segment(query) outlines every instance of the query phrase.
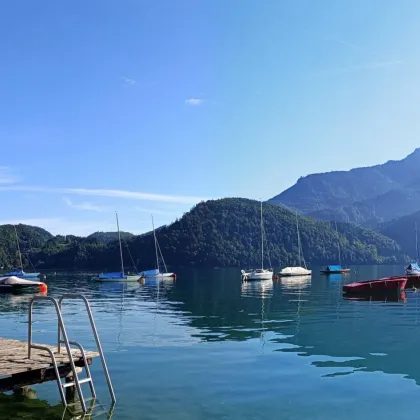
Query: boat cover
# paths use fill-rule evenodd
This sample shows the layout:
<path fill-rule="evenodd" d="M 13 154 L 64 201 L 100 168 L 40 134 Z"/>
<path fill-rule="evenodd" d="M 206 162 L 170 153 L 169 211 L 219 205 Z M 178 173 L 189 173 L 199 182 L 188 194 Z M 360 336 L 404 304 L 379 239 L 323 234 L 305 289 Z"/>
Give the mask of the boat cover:
<path fill-rule="evenodd" d="M 5 276 L 21 276 L 25 275 L 25 272 L 22 270 L 15 270 L 17 271 L 13 271 L 6 273 L 5 272 Z"/>
<path fill-rule="evenodd" d="M 102 279 L 118 279 L 123 278 L 125 277 L 124 273 L 120 272 L 112 272 L 108 273 L 104 273 L 99 275 L 99 278 Z"/>
<path fill-rule="evenodd" d="M 1 277 L 0 280 L 0 287 L 8 286 L 13 287 L 13 286 L 26 287 L 40 285 L 44 284 L 45 283 L 34 281 L 26 280 L 13 276 L 10 276 L 6 277 Z"/>
<path fill-rule="evenodd" d="M 416 271 L 420 272 L 420 268 L 418 264 L 419 263 L 412 263 L 408 265 L 407 269 L 409 270 Z"/>
<path fill-rule="evenodd" d="M 342 270 L 342 266 L 340 265 L 329 265 L 331 266 L 327 266 L 327 270 L 330 271 L 340 271 Z"/>
<path fill-rule="evenodd" d="M 147 270 L 140 273 L 139 274 L 143 276 L 149 276 L 158 275 L 159 273 L 159 269 L 154 269 L 152 270 Z"/>

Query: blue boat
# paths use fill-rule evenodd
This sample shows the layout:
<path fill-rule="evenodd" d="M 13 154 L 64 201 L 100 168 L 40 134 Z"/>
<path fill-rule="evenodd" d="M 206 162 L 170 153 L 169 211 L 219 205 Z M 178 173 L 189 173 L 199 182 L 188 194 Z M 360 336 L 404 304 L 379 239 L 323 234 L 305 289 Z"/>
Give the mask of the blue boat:
<path fill-rule="evenodd" d="M 38 278 L 40 277 L 40 273 L 26 273 L 22 268 L 21 270 L 11 271 L 4 274 L 2 275 L 6 277 L 13 276 L 23 279 L 31 279 Z"/>
<path fill-rule="evenodd" d="M 139 275 L 129 275 L 125 273 L 124 268 L 123 256 L 120 233 L 118 216 L 116 212 L 116 219 L 118 234 L 119 247 L 120 253 L 121 271 L 117 272 L 102 273 L 97 276 L 93 276 L 92 280 L 96 281 L 105 282 L 116 282 L 120 281 L 129 282 L 135 282 L 139 280 L 141 276 Z"/>
<path fill-rule="evenodd" d="M 340 265 L 329 265 L 323 270 L 321 270 L 321 274 L 327 274 L 325 275 L 334 274 L 338 274 L 347 273 L 351 271 L 349 268 L 344 268 Z"/>

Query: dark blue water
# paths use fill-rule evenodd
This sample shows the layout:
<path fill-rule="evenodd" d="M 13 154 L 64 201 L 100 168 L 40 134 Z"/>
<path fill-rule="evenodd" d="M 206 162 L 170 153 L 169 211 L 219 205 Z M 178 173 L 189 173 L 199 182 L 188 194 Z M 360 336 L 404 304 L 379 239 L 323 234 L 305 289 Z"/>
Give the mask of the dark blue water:
<path fill-rule="evenodd" d="M 106 284 L 92 283 L 89 278 L 72 276 L 49 278 L 49 295 L 58 296 L 65 292 L 82 292 L 91 300 L 118 400 L 112 418 L 119 419 L 297 419 L 411 419 L 417 417 L 420 407 L 420 292 L 408 291 L 405 298 L 356 300 L 344 299 L 341 292 L 342 284 L 358 279 L 366 279 L 402 273 L 402 267 L 355 267 L 356 272 L 348 276 L 320 276 L 315 271 L 312 279 L 279 280 L 242 284 L 238 270 L 186 270 L 180 272 L 177 281 L 148 281 L 143 285 Z M 7 402 L 0 397 L 0 418 L 60 418 L 63 412 L 56 383 L 49 383 L 33 387 L 32 400 L 19 396 L 8 397 Z M 28 295 L 0 295 L 0 336 L 26 340 Z M 65 311 L 67 326 L 72 338 L 81 341 L 87 349 L 94 347 L 87 320 L 79 304 L 69 303 Z M 55 344 L 56 326 L 51 308 L 39 305 L 35 310 L 34 341 Z M 109 396 L 99 360 L 95 360 L 92 369 L 101 405 L 96 412 L 101 419 L 100 411 L 109 406 Z"/>

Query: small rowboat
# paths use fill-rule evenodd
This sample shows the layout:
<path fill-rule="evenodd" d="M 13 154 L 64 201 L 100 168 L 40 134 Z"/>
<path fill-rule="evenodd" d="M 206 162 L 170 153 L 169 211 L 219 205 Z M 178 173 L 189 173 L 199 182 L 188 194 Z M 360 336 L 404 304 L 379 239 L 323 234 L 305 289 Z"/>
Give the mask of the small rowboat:
<path fill-rule="evenodd" d="M 389 277 L 383 278 L 376 280 L 363 281 L 351 283 L 343 286 L 343 292 L 351 294 L 352 293 L 366 293 L 377 292 L 384 293 L 392 291 L 397 291 L 404 290 L 406 286 L 407 281 L 407 277 L 396 276 L 394 277 Z"/>

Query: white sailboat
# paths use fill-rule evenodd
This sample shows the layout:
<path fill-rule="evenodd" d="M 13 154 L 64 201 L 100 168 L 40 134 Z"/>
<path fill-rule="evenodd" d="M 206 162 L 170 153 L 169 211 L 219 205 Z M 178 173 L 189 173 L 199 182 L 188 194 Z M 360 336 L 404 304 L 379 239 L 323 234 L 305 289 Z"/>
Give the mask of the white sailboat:
<path fill-rule="evenodd" d="M 139 273 L 140 276 L 146 278 L 172 278 L 176 277 L 176 273 L 168 272 L 167 267 L 157 239 L 154 224 L 153 215 L 152 217 L 152 225 L 153 229 L 154 241 L 156 260 L 156 268 L 151 270 L 146 270 Z M 165 272 L 160 272 L 159 259 L 159 254 L 163 264 Z"/>
<path fill-rule="evenodd" d="M 410 263 L 405 269 L 406 274 L 407 276 L 418 277 L 420 276 L 420 271 L 419 262 L 420 258 L 419 253 L 418 234 L 417 221 L 415 224 L 415 233 L 416 249 L 416 253 L 417 261 L 415 262 Z"/>
<path fill-rule="evenodd" d="M 264 232 L 263 223 L 262 204 L 261 200 L 261 208 L 260 212 L 261 224 L 261 269 L 246 270 L 241 270 L 241 277 L 243 281 L 249 281 L 268 280 L 272 280 L 273 276 L 273 270 L 264 269 Z"/>
<path fill-rule="evenodd" d="M 93 277 L 93 280 L 103 282 L 109 282 L 122 281 L 126 282 L 137 281 L 140 279 L 140 275 L 129 275 L 125 274 L 124 269 L 123 255 L 122 248 L 119 224 L 117 212 L 116 213 L 116 219 L 118 234 L 119 248 L 120 252 L 121 270 L 120 272 L 101 273 L 97 277 Z"/>
<path fill-rule="evenodd" d="M 33 279 L 38 278 L 40 277 L 40 273 L 26 273 L 23 269 L 23 265 L 22 256 L 19 243 L 19 239 L 15 225 L 13 225 L 15 233 L 17 248 L 19 255 L 20 266 L 20 270 L 11 271 L 4 274 L 4 276 L 8 277 L 11 276 L 17 277 L 23 279 Z"/>
<path fill-rule="evenodd" d="M 310 276 L 312 273 L 312 271 L 307 269 L 305 260 L 302 256 L 303 252 L 301 244 L 297 211 L 296 213 L 296 224 L 298 244 L 299 262 L 300 266 L 296 267 L 287 267 L 282 269 L 279 274 L 281 277 L 304 276 Z M 303 263 L 304 267 L 302 267 L 302 259 Z"/>

